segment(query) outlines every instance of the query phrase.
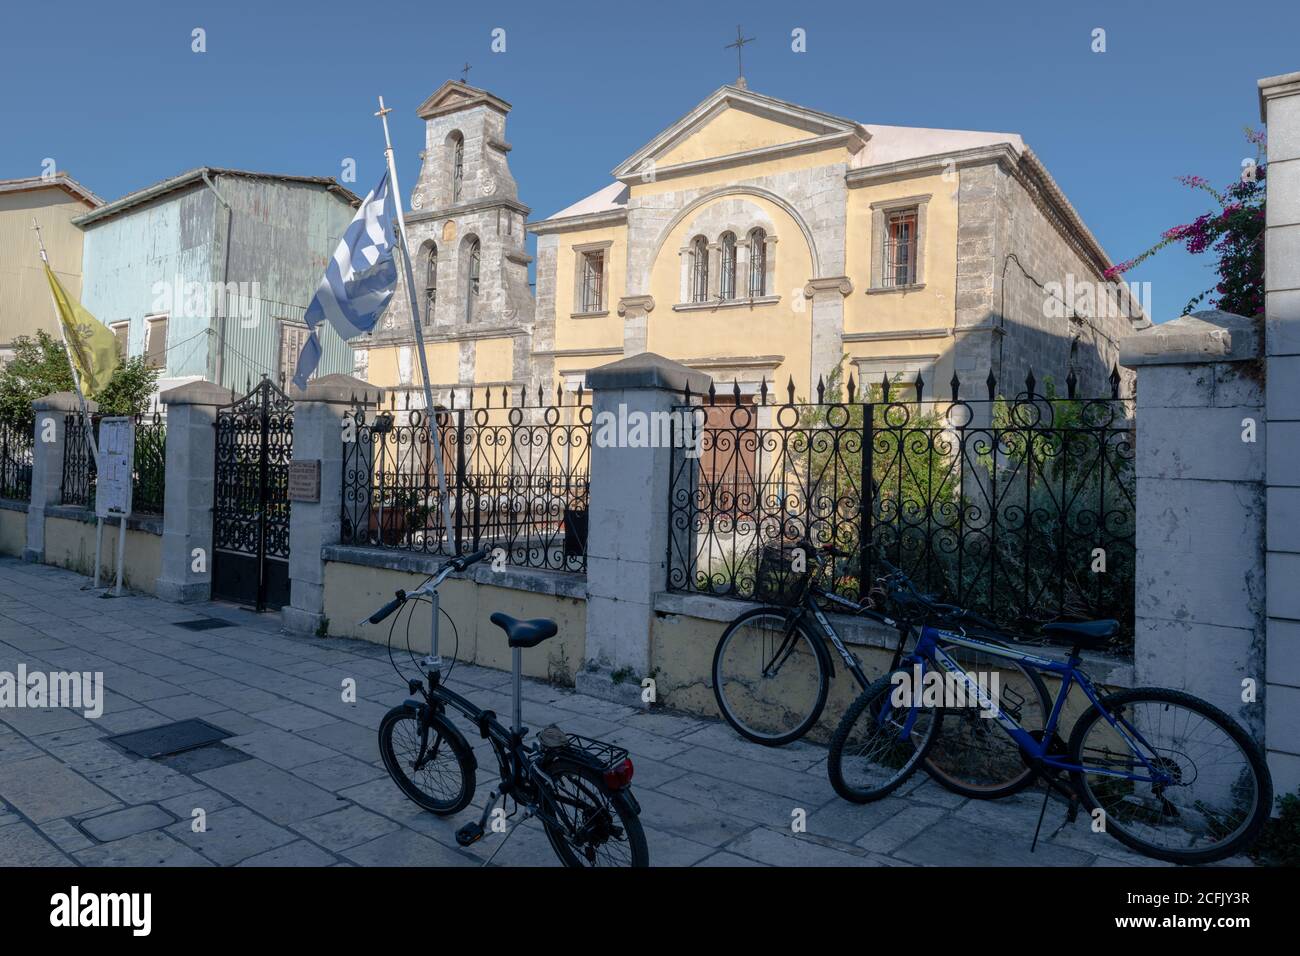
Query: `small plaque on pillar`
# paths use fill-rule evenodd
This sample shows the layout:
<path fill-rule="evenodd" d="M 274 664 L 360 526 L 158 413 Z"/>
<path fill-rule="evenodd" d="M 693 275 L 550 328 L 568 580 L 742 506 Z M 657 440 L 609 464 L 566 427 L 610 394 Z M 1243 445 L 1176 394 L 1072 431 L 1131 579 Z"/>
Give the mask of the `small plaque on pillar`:
<path fill-rule="evenodd" d="M 290 501 L 317 503 L 320 499 L 320 460 L 291 460 L 288 466 L 288 497 Z"/>

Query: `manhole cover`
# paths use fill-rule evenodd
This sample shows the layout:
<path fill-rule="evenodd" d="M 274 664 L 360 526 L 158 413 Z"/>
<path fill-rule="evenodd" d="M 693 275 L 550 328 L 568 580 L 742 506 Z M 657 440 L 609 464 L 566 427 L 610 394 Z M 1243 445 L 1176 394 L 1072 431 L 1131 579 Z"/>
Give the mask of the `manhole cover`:
<path fill-rule="evenodd" d="M 230 627 L 234 626 L 232 623 L 224 620 L 212 618 L 205 618 L 192 621 L 175 622 L 175 626 L 194 631 L 202 631 Z"/>
<path fill-rule="evenodd" d="M 150 758 L 179 753 L 208 745 L 232 736 L 231 733 L 200 719 L 191 719 L 117 735 L 105 739 L 139 756 Z"/>

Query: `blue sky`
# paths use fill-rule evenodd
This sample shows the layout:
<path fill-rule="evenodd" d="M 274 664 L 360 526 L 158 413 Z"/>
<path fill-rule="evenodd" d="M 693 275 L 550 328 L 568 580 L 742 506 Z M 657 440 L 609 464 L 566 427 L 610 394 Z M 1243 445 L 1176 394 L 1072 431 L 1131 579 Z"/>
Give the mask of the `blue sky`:
<path fill-rule="evenodd" d="M 734 51 L 724 51 L 740 20 L 756 41 L 744 50 L 749 86 L 760 92 L 865 122 L 1020 132 L 1037 152 L 1114 260 L 1128 259 L 1152 243 L 1162 230 L 1204 211 L 1206 197 L 1177 184 L 1175 176 L 1193 172 L 1225 185 L 1252 153 L 1241 127 L 1259 125 L 1255 80 L 1300 68 L 1300 2 L 1259 0 L 1247 6 L 1189 0 L 970 3 L 929 0 L 924 3 L 829 2 L 716 4 L 694 3 L 341 2 L 337 0 L 119 2 L 10 3 L 0 38 L 0 76 L 5 92 L 0 178 L 36 175 L 46 157 L 107 199 L 197 165 L 231 166 L 273 172 L 338 176 L 345 158 L 357 159 L 357 192 L 365 193 L 382 172 L 382 137 L 373 113 L 379 92 L 388 100 L 403 186 L 414 182 L 423 138 L 416 105 L 469 60 L 471 81 L 513 103 L 508 130 L 512 169 L 534 218 L 542 218 L 606 184 L 614 166 L 736 73 Z M 1166 320 L 1213 280 L 1209 262 L 1172 247 L 1129 277 L 1152 283 L 1153 318 Z M 790 34 L 797 26 L 807 31 L 807 53 L 791 52 Z M 206 30 L 207 53 L 191 53 L 191 30 Z M 1091 31 L 1106 29 L 1106 53 L 1090 52 Z M 505 29 L 506 52 L 491 53 L 491 32 Z"/>

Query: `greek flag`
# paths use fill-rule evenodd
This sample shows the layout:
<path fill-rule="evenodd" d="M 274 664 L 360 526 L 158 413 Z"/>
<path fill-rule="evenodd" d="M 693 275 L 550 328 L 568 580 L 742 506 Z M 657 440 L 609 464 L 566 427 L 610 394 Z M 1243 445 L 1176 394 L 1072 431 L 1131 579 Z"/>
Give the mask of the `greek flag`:
<path fill-rule="evenodd" d="M 394 258 L 396 217 L 391 185 L 387 170 L 376 187 L 366 196 L 336 249 L 305 315 L 305 320 L 311 332 L 300 353 L 293 381 L 300 388 L 306 388 L 308 379 L 318 366 L 323 353 L 317 328 L 324 319 L 346 340 L 373 329 L 396 288 L 397 266 Z"/>

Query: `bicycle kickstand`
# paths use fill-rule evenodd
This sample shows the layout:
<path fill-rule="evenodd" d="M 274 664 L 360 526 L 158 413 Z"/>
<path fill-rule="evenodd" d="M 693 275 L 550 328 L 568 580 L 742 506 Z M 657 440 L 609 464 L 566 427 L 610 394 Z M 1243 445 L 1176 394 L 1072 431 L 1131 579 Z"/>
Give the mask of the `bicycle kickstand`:
<path fill-rule="evenodd" d="M 1066 823 L 1072 823 L 1077 820 L 1079 803 L 1077 794 L 1071 789 L 1066 787 L 1057 780 L 1055 773 L 1049 774 L 1040 769 L 1037 774 L 1046 782 L 1043 801 L 1031 846 L 1031 854 L 1035 851 L 1049 799 L 1053 789 L 1067 796 L 1069 801 L 1066 816 Z"/>

